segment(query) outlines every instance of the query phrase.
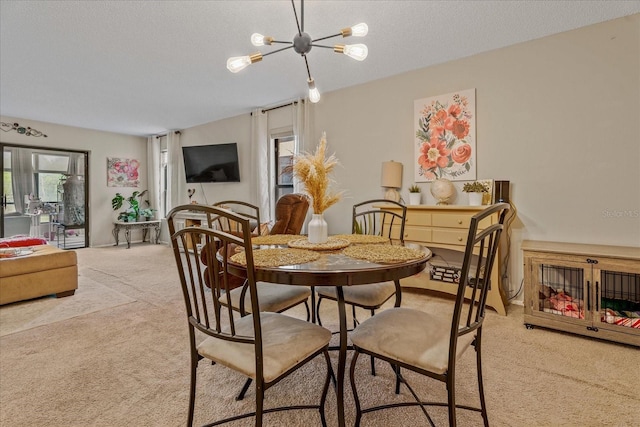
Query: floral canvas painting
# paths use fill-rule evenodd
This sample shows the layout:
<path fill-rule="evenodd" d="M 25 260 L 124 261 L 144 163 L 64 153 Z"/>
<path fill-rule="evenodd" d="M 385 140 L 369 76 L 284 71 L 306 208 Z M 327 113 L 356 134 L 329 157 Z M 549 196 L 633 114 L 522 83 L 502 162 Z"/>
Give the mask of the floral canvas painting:
<path fill-rule="evenodd" d="M 107 158 L 107 185 L 110 187 L 139 187 L 139 161 L 135 159 Z"/>
<path fill-rule="evenodd" d="M 438 96 L 416 100 L 414 106 L 415 138 L 414 142 L 415 152 L 415 173 L 414 182 L 427 182 L 442 178 L 454 181 L 461 181 L 474 180 L 476 176 L 476 161 L 475 88 Z"/>

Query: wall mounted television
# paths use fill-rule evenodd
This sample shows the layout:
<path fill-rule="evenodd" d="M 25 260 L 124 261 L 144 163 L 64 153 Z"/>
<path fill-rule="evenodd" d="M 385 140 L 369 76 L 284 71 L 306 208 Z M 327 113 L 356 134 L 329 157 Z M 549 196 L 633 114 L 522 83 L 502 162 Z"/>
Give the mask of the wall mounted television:
<path fill-rule="evenodd" d="M 185 169 L 186 179 L 186 183 L 228 182 L 240 182 L 240 178 L 237 143 L 227 143 L 223 144 L 219 144 L 195 146 L 182 146 Z"/>

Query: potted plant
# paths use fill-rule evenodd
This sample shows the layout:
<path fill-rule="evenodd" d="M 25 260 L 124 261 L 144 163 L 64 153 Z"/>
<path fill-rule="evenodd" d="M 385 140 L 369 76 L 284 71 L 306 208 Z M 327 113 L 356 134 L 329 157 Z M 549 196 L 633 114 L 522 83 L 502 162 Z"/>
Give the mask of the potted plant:
<path fill-rule="evenodd" d="M 409 204 L 412 205 L 417 205 L 421 204 L 421 188 L 416 184 L 414 184 L 409 187 Z"/>
<path fill-rule="evenodd" d="M 143 208 L 145 209 L 141 209 L 139 212 L 140 217 L 144 217 L 146 221 L 147 220 L 153 219 L 154 215 L 154 212 L 157 210 L 150 208 Z"/>
<path fill-rule="evenodd" d="M 130 197 L 125 198 L 121 193 L 116 193 L 112 200 L 112 207 L 114 211 L 122 208 L 124 201 L 128 201 L 129 207 L 124 211 L 119 213 L 118 218 L 119 221 L 130 222 L 136 222 L 140 214 L 140 199 L 147 193 L 147 189 L 141 192 L 135 190 Z M 143 201 L 149 206 L 149 200 Z"/>
<path fill-rule="evenodd" d="M 488 189 L 485 184 L 476 181 L 472 182 L 463 184 L 463 192 L 469 193 L 469 204 L 472 206 L 478 206 L 482 205 L 482 201 L 484 193 L 488 193 Z"/>

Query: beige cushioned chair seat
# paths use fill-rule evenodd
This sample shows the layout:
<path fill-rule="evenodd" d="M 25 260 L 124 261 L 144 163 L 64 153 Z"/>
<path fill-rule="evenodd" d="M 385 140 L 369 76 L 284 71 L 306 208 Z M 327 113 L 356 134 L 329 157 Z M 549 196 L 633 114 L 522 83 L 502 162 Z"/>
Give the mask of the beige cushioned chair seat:
<path fill-rule="evenodd" d="M 331 338 L 331 332 L 323 327 L 298 319 L 281 314 L 264 312 L 260 314 L 262 328 L 264 371 L 264 380 L 270 382 L 277 378 L 299 362 L 328 344 Z M 197 346 L 198 353 L 202 356 L 242 373 L 255 380 L 256 374 L 254 345 L 229 341 L 213 337 L 209 337 Z M 235 322 L 236 330 L 239 335 L 253 336 L 253 316 L 245 316 Z"/>
<path fill-rule="evenodd" d="M 380 305 L 386 301 L 394 294 L 396 289 L 394 282 L 384 282 L 364 285 L 352 286 L 346 286 L 342 287 L 346 304 L 353 304 L 371 307 L 375 307 Z M 314 288 L 319 295 L 337 300 L 337 292 L 334 286 L 319 286 Z"/>
<path fill-rule="evenodd" d="M 451 323 L 451 317 L 435 316 L 418 310 L 405 308 L 390 308 L 366 320 L 355 329 L 350 336 L 354 345 L 361 348 L 423 369 L 441 374 L 447 371 Z M 459 339 L 457 349 L 457 357 L 461 356 L 470 345 L 474 337 L 474 333 L 469 333 Z"/>
<path fill-rule="evenodd" d="M 309 287 L 303 286 L 287 285 L 264 282 L 257 282 L 257 288 L 259 296 L 259 301 L 260 311 L 265 312 L 280 312 L 306 300 L 311 294 Z M 239 309 L 242 287 L 230 291 L 232 307 Z M 251 313 L 251 300 L 249 291 L 247 290 L 245 296 L 245 303 L 244 308 L 246 313 Z M 226 304 L 228 299 L 224 295 L 220 297 L 221 303 Z"/>

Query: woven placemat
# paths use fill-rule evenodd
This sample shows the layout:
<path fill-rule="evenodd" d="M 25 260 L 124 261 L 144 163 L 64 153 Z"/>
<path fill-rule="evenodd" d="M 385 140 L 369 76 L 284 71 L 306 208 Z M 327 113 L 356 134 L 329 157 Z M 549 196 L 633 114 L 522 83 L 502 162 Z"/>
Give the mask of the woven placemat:
<path fill-rule="evenodd" d="M 255 267 L 275 267 L 279 266 L 301 264 L 317 260 L 321 256 L 316 252 L 307 250 L 287 248 L 270 248 L 268 249 L 259 249 L 253 251 L 254 263 Z M 240 252 L 230 257 L 232 262 L 242 265 L 246 265 L 246 259 L 245 252 Z"/>
<path fill-rule="evenodd" d="M 422 258 L 426 256 L 422 251 L 395 245 L 367 244 L 362 244 L 348 247 L 344 249 L 343 253 L 348 256 L 359 259 L 363 259 L 371 262 L 382 263 L 390 263 L 403 262 Z"/>
<path fill-rule="evenodd" d="M 283 234 L 274 234 L 276 235 L 271 235 L 257 236 L 252 238 L 252 245 L 286 245 L 290 241 L 302 237 L 301 235 Z"/>
<path fill-rule="evenodd" d="M 385 243 L 389 243 L 389 239 L 383 236 L 360 234 L 342 234 L 333 236 L 337 238 L 346 240 L 353 244 L 370 244 Z"/>
<path fill-rule="evenodd" d="M 326 243 L 310 243 L 307 237 L 297 239 L 293 239 L 287 243 L 289 247 L 294 248 L 311 250 L 316 251 L 324 251 L 337 250 L 345 248 L 350 244 L 349 240 L 336 238 L 335 236 L 330 236 Z"/>

